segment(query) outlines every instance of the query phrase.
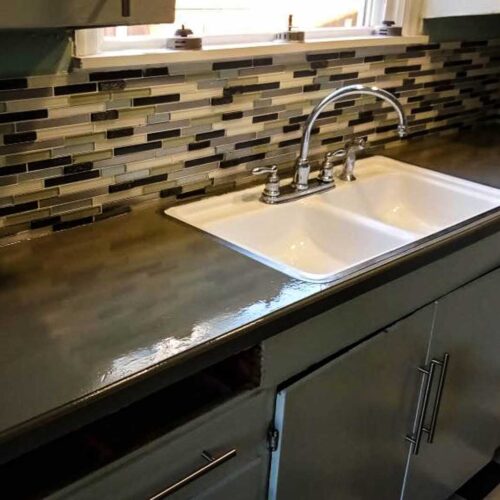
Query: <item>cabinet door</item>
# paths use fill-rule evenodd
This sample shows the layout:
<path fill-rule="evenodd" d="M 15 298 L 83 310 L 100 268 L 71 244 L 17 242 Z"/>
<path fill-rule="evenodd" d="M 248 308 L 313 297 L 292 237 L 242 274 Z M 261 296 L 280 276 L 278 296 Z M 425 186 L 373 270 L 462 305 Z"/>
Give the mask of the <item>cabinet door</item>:
<path fill-rule="evenodd" d="M 160 23 L 173 22 L 175 10 L 175 0 L 20 0 L 12 1 L 0 0 L 0 28 L 42 28 L 65 27 L 82 27 Z"/>
<path fill-rule="evenodd" d="M 492 459 L 495 449 L 500 446 L 500 270 L 496 270 L 447 296 L 438 303 L 435 327 L 431 345 L 431 358 L 441 361 L 445 353 L 449 354 L 448 366 L 442 392 L 441 404 L 436 407 L 436 391 L 443 368 L 436 369 L 434 388 L 425 422 L 426 428 L 430 427 L 433 410 L 438 409 L 435 435 L 431 445 L 424 434 L 419 455 L 410 457 L 409 474 L 405 498 L 418 500 L 423 498 L 431 500 L 447 498 L 483 466 Z"/>
<path fill-rule="evenodd" d="M 275 425 L 280 434 L 278 447 L 272 456 L 269 497 L 274 499 L 329 500 L 366 499 L 381 498 L 389 500 L 398 499 L 401 492 L 408 446 L 404 436 L 410 432 L 422 378 L 416 368 L 425 362 L 434 310 L 434 305 L 422 309 L 306 376 L 278 393 L 276 406 Z"/>

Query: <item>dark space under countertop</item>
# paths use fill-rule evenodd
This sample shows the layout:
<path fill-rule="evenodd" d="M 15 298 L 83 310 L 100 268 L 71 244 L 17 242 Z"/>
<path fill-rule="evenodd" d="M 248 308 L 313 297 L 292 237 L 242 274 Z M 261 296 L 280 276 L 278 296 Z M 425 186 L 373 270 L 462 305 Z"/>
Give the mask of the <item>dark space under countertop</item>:
<path fill-rule="evenodd" d="M 192 363 L 201 364 L 251 345 L 290 326 L 292 313 L 316 314 L 315 305 L 323 300 L 325 308 L 350 298 L 438 257 L 430 252 L 400 265 L 396 262 L 341 284 L 315 284 L 293 279 L 228 248 L 208 236 L 164 216 L 157 207 L 150 207 L 115 219 L 0 248 L 0 426 L 0 444 L 9 442 L 29 431 L 33 432 L 92 406 L 96 402 L 130 391 L 118 405 L 138 397 L 141 390 L 153 390 L 154 384 L 181 377 Z M 421 139 L 401 149 L 383 152 L 388 156 L 500 188 L 500 127 L 492 126 L 440 139 Z M 500 230 L 500 214 L 487 226 L 490 233 Z M 448 253 L 457 248 L 457 240 L 446 246 Z M 474 233 L 465 244 L 482 235 Z"/>

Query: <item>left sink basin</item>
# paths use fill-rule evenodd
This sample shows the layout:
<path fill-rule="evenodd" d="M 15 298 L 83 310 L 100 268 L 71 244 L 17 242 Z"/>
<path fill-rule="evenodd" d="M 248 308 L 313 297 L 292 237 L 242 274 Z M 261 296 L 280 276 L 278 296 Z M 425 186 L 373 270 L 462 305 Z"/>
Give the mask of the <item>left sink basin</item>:
<path fill-rule="evenodd" d="M 313 282 L 326 282 L 342 278 L 398 256 L 398 250 L 404 251 L 423 238 L 439 234 L 455 225 L 500 205 L 500 190 L 457 179 L 382 157 L 373 157 L 359 162 L 357 182 L 351 183 L 338 182 L 335 189 L 279 205 L 267 205 L 259 201 L 262 186 L 214 197 L 168 209 L 166 214 L 198 228 L 219 238 L 241 252 L 293 277 Z"/>

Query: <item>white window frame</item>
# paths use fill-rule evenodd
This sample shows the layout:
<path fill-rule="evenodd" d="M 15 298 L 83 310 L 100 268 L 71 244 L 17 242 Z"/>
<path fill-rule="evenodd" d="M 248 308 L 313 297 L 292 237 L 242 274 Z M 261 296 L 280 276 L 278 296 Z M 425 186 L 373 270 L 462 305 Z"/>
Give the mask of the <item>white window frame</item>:
<path fill-rule="evenodd" d="M 330 39 L 350 37 L 367 37 L 373 34 L 373 27 L 379 24 L 385 19 L 391 19 L 404 28 L 403 24 L 408 22 L 405 18 L 405 8 L 413 1 L 419 2 L 420 0 L 367 0 L 366 9 L 363 15 L 362 26 L 355 27 L 321 28 L 306 30 L 306 40 Z M 131 39 L 127 39 L 113 41 L 105 40 L 104 28 L 76 30 L 75 39 L 75 56 L 80 57 L 134 50 L 147 51 L 156 51 L 165 48 L 165 37 L 135 36 Z M 254 46 L 272 43 L 275 39 L 275 33 L 254 33 L 250 34 L 208 35 L 202 37 L 204 47 Z"/>

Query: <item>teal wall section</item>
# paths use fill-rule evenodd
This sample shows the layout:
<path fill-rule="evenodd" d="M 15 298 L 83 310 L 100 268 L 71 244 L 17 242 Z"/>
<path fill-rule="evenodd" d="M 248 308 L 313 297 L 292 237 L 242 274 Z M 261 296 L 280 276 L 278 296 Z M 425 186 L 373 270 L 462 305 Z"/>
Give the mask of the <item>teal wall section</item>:
<path fill-rule="evenodd" d="M 440 42 L 441 41 L 452 41 L 459 40 L 463 41 L 482 40 L 496 38 L 500 38 L 500 14 L 496 15 L 462 16 L 428 19 L 424 19 L 424 32 L 430 36 L 432 41 Z"/>
<path fill-rule="evenodd" d="M 70 68 L 71 62 L 72 32 L 68 30 L 35 30 L 31 31 L 19 30 L 0 31 L 0 44 L 2 48 L 0 56 L 0 78 L 46 74 L 51 74 L 66 71 Z"/>

